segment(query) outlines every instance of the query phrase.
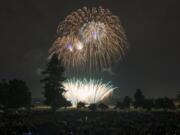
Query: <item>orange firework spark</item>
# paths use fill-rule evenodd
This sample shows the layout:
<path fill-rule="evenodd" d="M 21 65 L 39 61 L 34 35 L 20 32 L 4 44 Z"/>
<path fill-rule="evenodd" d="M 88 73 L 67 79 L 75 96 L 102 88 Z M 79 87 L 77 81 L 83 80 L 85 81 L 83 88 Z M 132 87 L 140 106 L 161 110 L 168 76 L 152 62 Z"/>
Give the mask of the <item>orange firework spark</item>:
<path fill-rule="evenodd" d="M 90 9 L 84 6 L 83 8 L 73 12 L 66 17 L 65 20 L 60 23 L 57 30 L 57 37 L 49 51 L 50 56 L 57 54 L 59 59 L 61 59 L 63 64 L 65 67 L 67 72 L 74 70 L 75 71 L 81 70 L 85 69 L 86 71 L 93 72 L 102 71 L 102 69 L 109 68 L 111 67 L 113 63 L 122 58 L 125 54 L 128 47 L 127 42 L 126 36 L 123 28 L 118 17 L 112 14 L 110 10 L 101 8 L 103 7 L 94 8 L 94 7 Z"/>

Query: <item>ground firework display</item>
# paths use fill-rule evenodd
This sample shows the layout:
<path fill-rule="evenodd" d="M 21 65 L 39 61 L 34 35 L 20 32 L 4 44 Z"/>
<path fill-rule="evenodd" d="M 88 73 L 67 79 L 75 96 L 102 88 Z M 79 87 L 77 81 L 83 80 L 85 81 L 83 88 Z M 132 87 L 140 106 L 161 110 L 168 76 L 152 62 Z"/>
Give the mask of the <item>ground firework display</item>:
<path fill-rule="evenodd" d="M 49 51 L 51 57 L 55 52 L 61 60 L 66 69 L 67 72 L 72 71 L 72 70 L 76 72 L 82 71 L 82 69 L 89 72 L 89 73 L 102 71 L 102 69 L 106 68 L 110 68 L 112 64 L 116 61 L 121 59 L 125 54 L 128 47 L 125 33 L 118 17 L 112 14 L 110 10 L 100 7 L 96 8 L 87 8 L 85 7 L 73 12 L 66 17 L 65 20 L 60 23 L 57 30 L 57 37 Z"/>
<path fill-rule="evenodd" d="M 65 98 L 70 101 L 74 107 L 78 102 L 83 102 L 87 104 L 97 103 L 104 100 L 105 99 L 110 97 L 112 93 L 115 88 L 109 83 L 111 82 L 105 83 L 103 83 L 102 80 L 95 80 L 91 79 L 87 80 L 87 79 L 80 80 L 74 79 L 70 79 L 63 83 L 64 86 L 67 91 L 67 92 L 64 93 Z"/>

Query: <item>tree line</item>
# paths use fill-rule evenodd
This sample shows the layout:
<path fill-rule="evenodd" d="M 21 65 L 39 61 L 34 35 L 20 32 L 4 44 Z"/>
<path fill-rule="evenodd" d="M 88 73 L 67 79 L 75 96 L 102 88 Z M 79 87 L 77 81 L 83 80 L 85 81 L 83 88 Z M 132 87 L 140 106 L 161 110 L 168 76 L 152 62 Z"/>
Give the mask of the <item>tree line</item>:
<path fill-rule="evenodd" d="M 16 79 L 12 79 L 14 80 L 8 80 L 10 81 L 5 80 L 1 80 L 0 83 L 0 106 L 5 110 L 9 108 L 14 109 L 21 107 L 29 108 L 31 104 L 31 93 L 28 87 L 27 86 L 25 81 Z"/>
<path fill-rule="evenodd" d="M 155 109 L 174 109 L 178 107 L 179 109 L 179 106 L 175 106 L 177 105 L 174 103 L 178 101 L 174 101 L 174 100 L 167 97 L 162 97 L 154 99 L 149 99 L 144 96 L 141 90 L 142 89 L 137 89 L 133 97 L 134 98 L 128 97 L 130 96 L 125 96 L 123 100 L 124 101 L 118 101 L 116 105 L 116 108 L 125 109 L 132 108 L 130 107 L 135 108 L 141 108 L 145 109 L 150 110 L 154 108 Z"/>
<path fill-rule="evenodd" d="M 51 106 L 52 111 L 55 112 L 58 108 L 63 107 L 71 106 L 71 103 L 64 98 L 63 93 L 67 91 L 63 88 L 62 82 L 66 79 L 64 76 L 64 70 L 65 70 L 61 63 L 61 60 L 58 60 L 57 56 L 55 55 L 54 54 L 47 64 L 46 68 L 45 69 L 42 73 L 44 75 L 44 79 L 40 81 L 42 85 L 44 90 L 43 93 L 44 98 L 45 96 L 44 104 Z M 5 109 L 10 108 L 15 108 L 24 107 L 29 108 L 31 104 L 31 93 L 28 87 L 27 86 L 25 81 L 16 79 L 15 79 L 7 81 L 8 80 L 1 80 L 0 83 L 0 107 Z M 180 108 L 179 104 L 175 104 L 174 100 L 170 99 L 166 97 L 154 99 L 149 99 L 145 97 L 140 89 L 137 89 L 137 90 L 132 98 L 128 96 L 124 97 L 123 101 L 117 101 L 115 108 L 126 109 L 133 107 L 134 108 L 142 108 L 150 110 L 153 108 L 157 109 L 161 108 L 166 109 L 171 109 Z M 108 106 L 102 103 L 97 104 L 93 104 L 89 105 L 89 110 L 94 110 L 98 107 L 103 110 L 108 108 Z M 85 107 L 85 103 L 80 102 L 77 104 L 77 108 L 81 108 Z M 177 98 L 176 103 L 180 103 L 180 91 L 177 95 Z"/>

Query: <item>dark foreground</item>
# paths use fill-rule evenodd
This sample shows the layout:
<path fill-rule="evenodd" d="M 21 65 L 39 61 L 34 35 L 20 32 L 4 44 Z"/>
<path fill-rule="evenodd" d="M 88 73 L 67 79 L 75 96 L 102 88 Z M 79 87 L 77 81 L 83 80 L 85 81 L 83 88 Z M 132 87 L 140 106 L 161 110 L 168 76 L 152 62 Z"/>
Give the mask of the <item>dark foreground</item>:
<path fill-rule="evenodd" d="M 4 114 L 1 116 L 0 129 L 0 135 L 180 135 L 180 112 L 117 112 L 113 111 L 107 112 L 98 112 L 76 111 L 69 111 L 57 112 L 55 118 L 50 111 L 36 111 L 31 113 L 25 113 L 23 112 L 19 114 L 16 113 L 12 114 Z"/>

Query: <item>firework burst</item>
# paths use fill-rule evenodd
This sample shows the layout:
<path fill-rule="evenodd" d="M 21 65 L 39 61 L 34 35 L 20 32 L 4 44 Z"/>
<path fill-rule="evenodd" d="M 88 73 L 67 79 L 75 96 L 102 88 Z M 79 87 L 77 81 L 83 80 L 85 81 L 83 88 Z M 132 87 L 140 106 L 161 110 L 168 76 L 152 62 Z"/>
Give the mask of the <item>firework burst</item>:
<path fill-rule="evenodd" d="M 62 84 L 64 85 L 64 86 L 67 91 L 64 94 L 65 98 L 70 101 L 74 107 L 79 102 L 83 102 L 87 104 L 96 103 L 100 102 L 109 97 L 111 97 L 110 96 L 115 88 L 108 82 L 109 83 L 104 83 L 100 80 L 95 80 L 91 79 L 89 80 L 83 79 L 85 80 L 80 80 L 70 79 L 72 80 L 68 80 Z"/>
<path fill-rule="evenodd" d="M 118 17 L 112 14 L 110 10 L 104 9 L 101 7 L 89 9 L 85 7 L 73 12 L 66 17 L 65 20 L 60 23 L 57 30 L 57 37 L 49 51 L 50 55 L 57 54 L 59 58 L 62 62 L 65 67 L 67 72 L 74 70 L 76 71 L 84 69 L 87 71 L 92 72 L 102 71 L 102 69 L 106 68 L 110 68 L 112 64 L 116 61 L 120 59 L 124 56 L 127 49 L 127 42 L 125 33 Z"/>

